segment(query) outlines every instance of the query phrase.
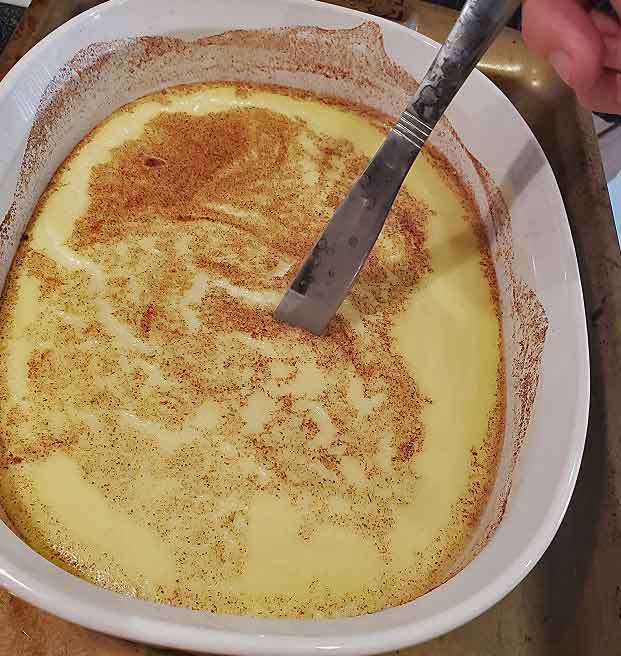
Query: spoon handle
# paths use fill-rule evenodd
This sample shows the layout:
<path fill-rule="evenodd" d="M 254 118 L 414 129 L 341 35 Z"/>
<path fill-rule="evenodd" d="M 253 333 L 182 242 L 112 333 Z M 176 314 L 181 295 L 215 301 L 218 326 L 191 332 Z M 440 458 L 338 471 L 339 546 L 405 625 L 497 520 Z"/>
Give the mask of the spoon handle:
<path fill-rule="evenodd" d="M 397 124 L 396 129 L 403 137 L 411 136 L 411 132 L 420 130 L 424 142 L 482 56 L 519 6 L 521 0 L 469 0 L 465 5 L 455 25 L 437 55 Z"/>

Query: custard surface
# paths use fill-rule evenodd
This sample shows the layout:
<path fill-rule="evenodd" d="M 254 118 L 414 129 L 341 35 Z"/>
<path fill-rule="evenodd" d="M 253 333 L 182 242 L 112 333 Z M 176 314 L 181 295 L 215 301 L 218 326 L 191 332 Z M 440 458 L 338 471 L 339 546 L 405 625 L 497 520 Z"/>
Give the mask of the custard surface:
<path fill-rule="evenodd" d="M 274 88 L 208 84 L 180 87 L 144 98 L 115 112 L 75 149 L 44 193 L 11 270 L 0 309 L 0 500 L 15 528 L 33 548 L 62 567 L 99 585 L 154 601 L 225 613 L 300 617 L 357 615 L 408 602 L 441 582 L 473 531 L 495 477 L 504 408 L 497 291 L 475 208 L 445 162 L 426 151 L 417 160 L 368 263 L 327 334 L 319 338 L 274 321 L 271 314 L 317 235 L 387 132 L 388 122 L 361 109 Z"/>

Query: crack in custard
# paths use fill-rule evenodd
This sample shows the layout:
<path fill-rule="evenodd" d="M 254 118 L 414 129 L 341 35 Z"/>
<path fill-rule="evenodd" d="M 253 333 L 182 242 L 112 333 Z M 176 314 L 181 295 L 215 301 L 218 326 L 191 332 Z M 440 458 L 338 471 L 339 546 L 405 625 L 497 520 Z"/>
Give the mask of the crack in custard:
<path fill-rule="evenodd" d="M 122 108 L 91 134 L 62 166 L 42 199 L 12 271 L 2 307 L 2 442 L 4 450 L 0 492 L 8 514 L 31 545 L 64 567 L 108 587 L 159 601 L 225 612 L 299 616 L 359 614 L 410 600 L 439 582 L 443 568 L 467 537 L 466 527 L 481 510 L 495 467 L 495 449 L 478 458 L 478 482 L 468 495 L 469 519 L 455 498 L 449 519 L 420 558 L 395 556 L 395 539 L 416 496 L 420 469 L 417 459 L 427 439 L 423 412 L 433 401 L 419 390 L 407 360 L 395 345 L 394 326 L 420 282 L 434 273 L 426 239 L 434 211 L 404 188 L 361 276 L 327 334 L 320 338 L 272 320 L 273 310 L 315 238 L 366 163 L 367 156 L 346 139 L 323 133 L 293 109 L 304 104 L 354 117 L 379 140 L 388 124 L 361 111 L 283 92 L 217 87 L 227 99 L 204 111 L 193 107 L 213 89 L 200 85 L 165 91 Z M 140 546 L 143 556 L 93 547 L 108 538 L 73 530 L 66 500 L 51 499 L 45 482 L 61 474 L 69 481 L 88 481 L 83 498 Z M 295 590 L 262 575 L 270 558 L 270 522 L 281 548 L 297 549 L 307 575 Z M 61 230 L 49 219 L 68 179 L 87 173 L 87 203 Z M 102 158 L 91 156 L 116 120 L 128 131 Z M 23 369 L 8 370 L 18 328 L 26 335 L 13 357 Z M 348 560 L 355 569 L 333 587 L 331 567 L 344 572 Z M 27 295 L 37 321 L 23 319 Z M 330 556 L 330 543 L 336 540 L 344 554 Z M 253 106 L 252 93 L 263 94 Z"/>

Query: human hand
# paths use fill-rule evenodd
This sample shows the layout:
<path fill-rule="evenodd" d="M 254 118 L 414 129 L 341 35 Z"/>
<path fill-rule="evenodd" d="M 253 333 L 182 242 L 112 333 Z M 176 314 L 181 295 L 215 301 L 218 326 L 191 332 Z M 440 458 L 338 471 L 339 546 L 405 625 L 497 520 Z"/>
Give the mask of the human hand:
<path fill-rule="evenodd" d="M 523 4 L 523 34 L 526 44 L 547 59 L 566 83 L 574 89 L 581 103 L 593 111 L 615 114 L 621 114 L 621 23 L 618 17 L 621 13 L 621 0 L 610 0 L 617 14 L 613 17 L 594 9 L 589 9 L 589 3 L 582 0 L 525 0 Z"/>

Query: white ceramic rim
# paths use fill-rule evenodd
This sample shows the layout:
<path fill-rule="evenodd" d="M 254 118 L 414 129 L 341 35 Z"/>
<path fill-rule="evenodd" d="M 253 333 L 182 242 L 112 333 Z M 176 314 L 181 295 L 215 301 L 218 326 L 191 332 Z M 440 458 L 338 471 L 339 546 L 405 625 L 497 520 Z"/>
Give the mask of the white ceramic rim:
<path fill-rule="evenodd" d="M 559 527 L 569 504 L 580 466 L 588 423 L 589 391 L 588 339 L 583 297 L 580 293 L 578 310 L 583 319 L 578 327 L 580 353 L 576 353 L 576 361 L 583 361 L 584 378 L 578 381 L 577 398 L 585 401 L 582 405 L 573 409 L 576 427 L 563 473 L 540 527 L 517 558 L 495 579 L 466 600 L 450 607 L 440 615 L 388 628 L 366 630 L 360 625 L 374 615 L 342 620 L 283 620 L 246 618 L 250 627 L 265 627 L 266 631 L 245 634 L 215 627 L 218 617 L 209 614 L 212 626 L 208 627 L 200 623 L 200 613 L 183 609 L 170 608 L 119 595 L 99 588 L 67 573 L 44 559 L 28 547 L 0 522 L 0 543 L 8 543 L 9 548 L 0 553 L 0 584 L 15 595 L 48 612 L 88 628 L 139 642 L 180 649 L 246 655 L 305 654 L 313 652 L 335 651 L 341 654 L 372 654 L 402 648 L 435 638 L 471 620 L 501 600 L 529 573 L 548 547 Z M 91 12 L 108 12 L 130 0 L 109 0 L 94 9 L 78 15 L 48 35 L 28 52 L 11 70 L 0 84 L 0 103 L 8 93 L 14 80 L 23 74 L 37 54 L 89 19 Z M 373 20 L 385 30 L 411 30 L 407 27 L 341 7 L 322 5 L 321 13 L 347 14 L 358 19 Z M 303 624 L 318 628 L 304 636 L 282 631 L 286 625 L 293 627 Z M 566 215 L 563 210 L 562 228 L 575 262 L 575 251 Z M 513 109 L 515 119 L 531 136 L 545 161 L 545 155 L 517 110 Z M 492 82 L 476 71 L 492 93 L 508 100 Z M 561 197 L 553 174 L 546 161 L 551 189 Z M 308 0 L 276 0 L 284 4 L 309 6 Z M 431 39 L 412 32 L 412 36 L 438 47 Z M 269 632 L 269 625 L 280 627 L 278 633 Z M 160 617 L 162 608 L 171 619 Z M 100 604 L 107 596 L 109 604 Z M 333 632 L 329 626 L 342 629 Z M 374 616 L 390 613 L 390 609 Z M 141 614 L 132 616 L 132 610 Z"/>

